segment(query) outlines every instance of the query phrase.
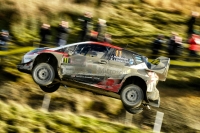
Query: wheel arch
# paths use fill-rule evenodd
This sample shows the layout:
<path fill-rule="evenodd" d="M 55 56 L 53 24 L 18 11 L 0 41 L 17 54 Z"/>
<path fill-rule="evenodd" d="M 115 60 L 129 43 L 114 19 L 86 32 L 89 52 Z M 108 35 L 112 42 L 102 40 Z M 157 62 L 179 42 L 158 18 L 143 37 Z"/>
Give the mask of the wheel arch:
<path fill-rule="evenodd" d="M 38 64 L 44 62 L 42 63 L 47 63 L 51 65 L 54 69 L 56 73 L 56 78 L 58 75 L 58 70 L 57 72 L 58 64 L 58 60 L 55 55 L 54 55 L 50 53 L 42 53 L 40 54 L 36 57 L 34 61 L 33 65 L 32 69 L 33 68 Z"/>
<path fill-rule="evenodd" d="M 143 91 L 144 96 L 144 100 L 148 103 L 149 102 L 147 96 L 146 91 L 147 93 L 147 85 L 145 81 L 145 80 L 138 76 L 129 76 L 131 77 L 127 77 L 127 78 L 123 80 L 122 85 L 118 93 L 119 95 L 121 93 L 122 89 L 126 86 L 130 84 L 134 84 L 140 87 Z"/>

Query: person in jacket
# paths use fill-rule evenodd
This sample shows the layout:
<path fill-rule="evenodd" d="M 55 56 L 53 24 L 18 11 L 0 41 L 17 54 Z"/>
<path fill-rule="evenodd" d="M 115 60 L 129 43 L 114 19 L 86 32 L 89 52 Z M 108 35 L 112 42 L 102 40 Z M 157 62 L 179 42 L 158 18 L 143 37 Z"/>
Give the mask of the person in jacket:
<path fill-rule="evenodd" d="M 197 57 L 198 56 L 197 51 L 198 53 L 200 46 L 199 48 L 200 42 L 200 35 L 192 34 L 191 38 L 189 40 L 189 52 L 190 50 L 189 55 L 193 57 Z"/>
<path fill-rule="evenodd" d="M 2 30 L 0 33 L 0 51 L 6 51 L 8 48 L 7 42 L 10 40 L 9 32 L 6 30 Z M 0 62 L 2 66 L 4 62 L 4 60 L 6 56 L 2 55 L 1 57 L 0 55 Z"/>
<path fill-rule="evenodd" d="M 92 20 L 92 14 L 89 12 L 85 12 L 84 16 L 80 19 L 77 19 L 82 22 L 82 24 L 80 34 L 80 40 L 78 41 L 85 41 L 89 39 L 90 29 L 91 24 Z"/>
<path fill-rule="evenodd" d="M 100 19 L 98 19 L 98 23 L 97 23 L 95 31 L 99 32 L 98 33 L 97 37 L 98 41 L 103 42 L 104 42 L 105 35 L 107 26 L 106 24 L 106 20 Z"/>
<path fill-rule="evenodd" d="M 68 22 L 64 21 L 61 21 L 61 22 L 57 29 L 57 45 L 60 46 L 66 45 L 67 43 L 68 38 L 69 34 L 69 29 Z"/>
<path fill-rule="evenodd" d="M 199 13 L 197 12 L 192 11 L 191 16 L 187 22 L 187 28 L 188 26 L 187 30 L 188 38 L 190 38 L 193 33 L 194 35 L 194 25 L 196 21 L 196 18 L 199 17 Z"/>
<path fill-rule="evenodd" d="M 170 38 L 168 42 L 168 53 L 170 57 L 171 55 L 171 59 L 176 59 L 176 56 L 180 55 L 182 50 L 182 37 L 180 37 L 178 33 L 174 32 L 172 32 L 172 36 Z"/>
<path fill-rule="evenodd" d="M 90 33 L 90 41 L 98 41 L 97 38 L 98 32 L 92 30 Z"/>
<path fill-rule="evenodd" d="M 50 29 L 50 25 L 43 23 L 43 24 L 40 29 L 39 36 L 40 34 L 40 45 L 43 46 L 43 44 L 47 44 L 50 40 L 51 30 Z"/>
<path fill-rule="evenodd" d="M 153 56 L 154 56 L 158 55 L 162 47 L 162 43 L 164 42 L 163 39 L 163 35 L 158 35 L 157 37 L 153 42 L 152 52 Z"/>
<path fill-rule="evenodd" d="M 3 51 L 7 50 L 7 42 L 9 41 L 10 37 L 9 36 L 9 32 L 6 30 L 2 30 L 0 33 L 0 50 Z"/>
<path fill-rule="evenodd" d="M 104 42 L 109 43 L 111 44 L 112 42 L 112 35 L 108 33 L 105 33 Z"/>

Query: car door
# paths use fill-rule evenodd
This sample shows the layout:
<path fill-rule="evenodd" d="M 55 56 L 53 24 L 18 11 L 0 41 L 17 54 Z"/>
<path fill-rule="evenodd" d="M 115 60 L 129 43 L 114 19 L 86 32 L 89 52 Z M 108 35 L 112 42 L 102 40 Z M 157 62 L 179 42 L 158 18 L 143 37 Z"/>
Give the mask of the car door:
<path fill-rule="evenodd" d="M 128 51 L 123 49 L 121 50 L 117 49 L 113 49 L 112 54 L 110 54 L 107 68 L 106 73 L 106 81 L 107 79 L 106 89 L 110 91 L 116 92 L 120 89 L 121 85 L 121 81 L 125 78 L 124 77 L 131 73 L 137 73 L 137 70 L 130 68 L 137 65 L 137 62 L 134 57 L 134 52 Z"/>
<path fill-rule="evenodd" d="M 105 81 L 104 83 L 106 71 L 108 61 L 105 57 L 105 56 L 109 51 L 110 48 L 99 44 L 91 44 L 90 50 L 85 55 L 86 59 L 85 60 L 86 70 L 84 74 L 84 78 L 85 78 L 84 82 L 100 88 L 105 88 Z"/>
<path fill-rule="evenodd" d="M 63 56 L 62 62 L 61 65 L 62 72 L 61 72 L 63 76 L 64 80 L 65 78 L 69 79 L 73 79 L 77 81 L 82 81 L 84 77 L 83 78 L 83 74 L 85 71 L 85 63 L 86 57 L 84 55 L 84 51 L 85 53 L 87 49 L 83 50 L 83 48 L 88 46 L 88 44 L 78 44 L 80 45 L 75 45 L 67 47 L 65 51 L 66 54 L 67 52 L 67 56 Z"/>
<path fill-rule="evenodd" d="M 120 83 L 121 81 L 127 73 L 128 73 L 129 69 L 127 65 L 129 63 L 129 59 L 122 56 L 122 52 L 123 51 L 119 50 L 113 48 L 112 50 L 112 54 L 108 55 L 110 56 L 108 60 L 106 72 L 106 78 L 105 76 L 106 82 L 106 90 L 117 92 L 120 87 Z"/>
<path fill-rule="evenodd" d="M 73 54 L 71 54 L 67 57 L 65 57 L 63 63 L 62 67 L 63 71 L 62 73 L 65 78 L 69 78 L 74 80 L 92 85 L 98 84 L 96 85 L 100 87 L 101 88 L 105 87 L 101 81 L 104 80 L 105 74 L 104 67 L 105 69 L 107 65 L 107 61 L 106 60 L 101 58 L 109 49 L 109 48 L 102 45 L 95 44 L 91 44 L 87 43 L 86 45 L 85 43 L 77 46 L 76 46 L 75 50 L 71 52 Z"/>

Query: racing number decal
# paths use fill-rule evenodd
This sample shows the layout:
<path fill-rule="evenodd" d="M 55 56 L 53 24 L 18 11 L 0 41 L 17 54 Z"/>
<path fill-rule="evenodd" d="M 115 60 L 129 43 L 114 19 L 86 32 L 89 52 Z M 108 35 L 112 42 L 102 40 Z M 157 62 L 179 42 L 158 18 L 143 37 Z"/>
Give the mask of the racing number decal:
<path fill-rule="evenodd" d="M 116 55 L 117 57 L 121 57 L 122 53 L 122 51 L 116 50 L 115 56 Z"/>
<path fill-rule="evenodd" d="M 70 58 L 68 58 L 64 57 L 63 59 L 63 63 L 70 63 Z"/>

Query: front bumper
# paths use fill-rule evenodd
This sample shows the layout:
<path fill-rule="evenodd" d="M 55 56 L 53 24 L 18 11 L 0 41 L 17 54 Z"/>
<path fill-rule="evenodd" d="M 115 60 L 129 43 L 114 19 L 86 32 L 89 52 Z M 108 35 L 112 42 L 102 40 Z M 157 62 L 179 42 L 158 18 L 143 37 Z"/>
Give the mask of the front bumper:
<path fill-rule="evenodd" d="M 17 69 L 21 72 L 27 73 L 30 74 L 32 70 L 33 62 L 34 61 L 30 61 L 26 63 L 17 64 Z"/>

